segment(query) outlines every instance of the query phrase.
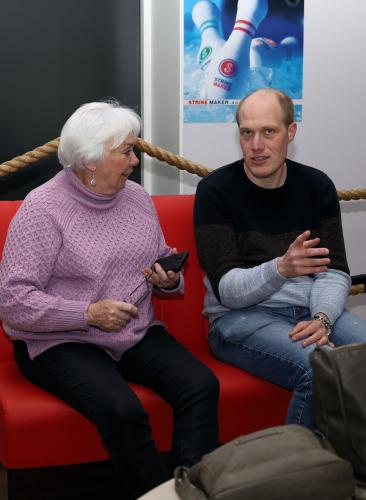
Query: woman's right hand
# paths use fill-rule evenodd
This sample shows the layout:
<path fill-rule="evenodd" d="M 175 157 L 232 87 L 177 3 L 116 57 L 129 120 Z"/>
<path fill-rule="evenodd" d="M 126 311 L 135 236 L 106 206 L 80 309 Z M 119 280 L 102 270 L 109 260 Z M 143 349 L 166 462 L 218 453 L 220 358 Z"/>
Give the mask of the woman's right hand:
<path fill-rule="evenodd" d="M 112 300 L 105 300 L 90 304 L 87 310 L 87 321 L 90 326 L 94 326 L 102 330 L 109 331 L 117 331 L 122 329 L 131 318 L 137 315 L 138 309 L 132 304 L 120 301 Z"/>

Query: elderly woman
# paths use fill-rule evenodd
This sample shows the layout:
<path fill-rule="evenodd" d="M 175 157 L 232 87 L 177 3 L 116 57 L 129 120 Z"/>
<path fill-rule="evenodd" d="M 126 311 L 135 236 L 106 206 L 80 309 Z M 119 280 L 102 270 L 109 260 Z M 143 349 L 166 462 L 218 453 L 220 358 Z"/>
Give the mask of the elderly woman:
<path fill-rule="evenodd" d="M 167 473 L 152 437 L 147 415 L 127 381 L 137 382 L 153 389 L 172 406 L 174 413 L 173 464 L 190 466 L 217 446 L 217 413 L 218 383 L 213 374 L 170 335 L 154 316 L 151 297 L 154 292 L 164 295 L 182 291 L 183 279 L 180 273 L 166 272 L 154 261 L 175 251 L 166 245 L 151 199 L 142 187 L 128 179 L 138 162 L 133 149 L 140 128 L 138 116 L 131 110 L 110 102 L 83 104 L 68 120 L 62 129 L 58 155 L 64 169 L 52 179 L 29 194 L 11 224 L 0 269 L 0 313 L 6 332 L 13 341 L 16 360 L 22 372 L 31 382 L 60 397 L 93 422 L 100 433 L 121 481 L 131 498 L 135 498 L 167 479 Z"/>

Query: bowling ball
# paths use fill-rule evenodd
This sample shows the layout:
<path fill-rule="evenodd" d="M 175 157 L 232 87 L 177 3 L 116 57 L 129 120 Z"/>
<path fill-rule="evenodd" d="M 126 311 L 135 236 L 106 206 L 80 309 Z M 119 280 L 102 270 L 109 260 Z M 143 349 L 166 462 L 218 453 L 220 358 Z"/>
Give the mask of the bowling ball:
<path fill-rule="evenodd" d="M 298 6 L 302 3 L 302 0 L 285 0 L 286 5 L 290 6 L 288 7 L 292 7 L 294 8 Z"/>

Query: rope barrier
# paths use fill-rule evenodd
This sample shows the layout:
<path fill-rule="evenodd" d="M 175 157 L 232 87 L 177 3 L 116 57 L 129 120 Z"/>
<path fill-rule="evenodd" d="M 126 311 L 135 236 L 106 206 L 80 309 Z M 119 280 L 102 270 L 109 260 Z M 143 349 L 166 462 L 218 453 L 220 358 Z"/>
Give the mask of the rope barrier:
<path fill-rule="evenodd" d="M 152 157 L 156 158 L 180 169 L 196 175 L 200 177 L 204 177 L 214 169 L 212 169 L 191 161 L 181 156 L 175 154 L 162 148 L 156 146 L 140 138 L 136 139 L 136 145 L 140 151 L 145 153 Z M 59 139 L 57 138 L 31 151 L 0 164 L 0 177 L 5 176 L 40 160 L 57 153 Z M 338 199 L 345 201 L 366 199 L 366 189 L 354 189 L 352 190 L 337 190 Z"/>
<path fill-rule="evenodd" d="M 366 293 L 366 290 L 365 285 L 361 284 L 357 285 L 355 285 L 351 286 L 350 290 L 349 295 L 356 295 L 362 293 Z"/>
<path fill-rule="evenodd" d="M 140 138 L 136 139 L 136 145 L 138 149 L 152 157 L 156 158 L 180 169 L 201 177 L 208 175 L 213 169 L 193 162 L 162 148 L 156 146 Z M 20 156 L 0 164 L 0 177 L 5 176 L 25 167 L 30 164 L 37 162 L 50 156 L 57 153 L 59 142 L 59 137 Z M 366 189 L 354 189 L 352 190 L 337 190 L 338 199 L 345 201 L 366 199 Z M 356 284 L 351 287 L 350 295 L 355 295 L 361 293 L 365 293 L 365 284 Z"/>
<path fill-rule="evenodd" d="M 30 164 L 33 163 L 57 153 L 59 139 L 55 139 L 43 145 L 38 147 L 31 151 L 0 164 L 0 176 L 5 176 L 18 170 L 25 167 Z"/>
<path fill-rule="evenodd" d="M 162 161 L 164 161 L 170 165 L 175 166 L 180 170 L 184 170 L 190 173 L 198 175 L 199 177 L 203 177 L 209 174 L 213 169 L 205 167 L 202 165 L 193 162 L 183 157 L 161 148 L 154 145 L 140 138 L 138 138 L 136 142 L 136 146 L 143 152 Z"/>

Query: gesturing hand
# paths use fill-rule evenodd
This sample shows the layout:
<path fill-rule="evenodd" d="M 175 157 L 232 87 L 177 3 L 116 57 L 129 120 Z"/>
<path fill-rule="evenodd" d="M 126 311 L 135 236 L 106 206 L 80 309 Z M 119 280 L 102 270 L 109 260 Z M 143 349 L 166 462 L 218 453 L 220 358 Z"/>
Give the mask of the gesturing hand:
<path fill-rule="evenodd" d="M 329 249 L 315 247 L 320 243 L 320 238 L 309 239 L 311 234 L 309 230 L 299 235 L 289 247 L 285 254 L 277 259 L 277 268 L 279 273 L 284 277 L 289 278 L 308 275 L 323 272 L 327 270 L 327 266 L 330 262 L 330 259 L 326 257 L 320 257 L 329 254 Z"/>
<path fill-rule="evenodd" d="M 90 326 L 95 326 L 101 330 L 110 331 L 117 331 L 124 327 L 128 321 L 138 313 L 138 309 L 133 305 L 125 302 L 113 300 L 103 300 L 89 305 L 87 312 L 87 321 Z"/>

